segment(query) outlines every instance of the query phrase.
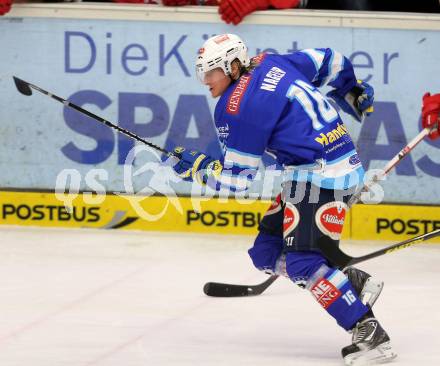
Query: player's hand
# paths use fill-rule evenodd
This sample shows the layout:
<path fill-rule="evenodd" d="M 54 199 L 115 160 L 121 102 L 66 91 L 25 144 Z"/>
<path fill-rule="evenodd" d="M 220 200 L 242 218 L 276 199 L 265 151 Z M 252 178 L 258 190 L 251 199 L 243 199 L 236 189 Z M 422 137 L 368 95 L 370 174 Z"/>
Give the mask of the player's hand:
<path fill-rule="evenodd" d="M 206 184 L 208 177 L 212 175 L 217 176 L 221 173 L 222 167 L 221 162 L 201 152 L 194 150 L 186 149 L 183 147 L 175 147 L 171 155 L 165 156 L 163 160 L 170 164 L 177 175 L 186 181 L 196 181 L 202 184 Z"/>
<path fill-rule="evenodd" d="M 423 97 L 422 114 L 422 124 L 423 128 L 427 127 L 432 128 L 437 122 L 437 128 L 432 131 L 428 136 L 432 139 L 437 139 L 440 135 L 440 94 L 430 95 L 430 93 L 426 93 Z"/>
<path fill-rule="evenodd" d="M 9 12 L 11 8 L 12 4 L 12 0 L 0 0 L 0 16 L 5 14 Z"/>
<path fill-rule="evenodd" d="M 359 111 L 364 114 L 369 115 L 374 111 L 373 105 L 374 99 L 374 91 L 373 87 L 366 82 L 359 79 L 357 85 L 352 89 L 351 93 L 353 93 L 357 99 L 356 101 L 356 105 Z"/>
<path fill-rule="evenodd" d="M 373 105 L 374 99 L 374 90 L 372 86 L 362 80 L 358 80 L 356 85 L 343 97 L 337 90 L 333 90 L 328 93 L 327 92 L 327 96 L 335 101 L 343 111 L 349 114 L 355 118 L 359 122 L 361 122 L 374 111 Z"/>

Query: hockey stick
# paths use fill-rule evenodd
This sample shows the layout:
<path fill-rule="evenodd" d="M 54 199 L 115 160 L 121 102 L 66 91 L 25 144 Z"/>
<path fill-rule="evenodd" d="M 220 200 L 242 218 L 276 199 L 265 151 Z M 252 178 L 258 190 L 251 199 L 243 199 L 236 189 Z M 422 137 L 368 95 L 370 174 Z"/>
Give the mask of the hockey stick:
<path fill-rule="evenodd" d="M 399 249 L 404 248 L 436 236 L 440 234 L 440 229 L 402 242 L 364 256 L 356 258 L 350 256 L 346 254 L 327 237 L 321 237 L 318 241 L 317 246 L 330 262 L 341 268 L 361 262 Z M 427 136 L 437 128 L 437 122 L 434 126 L 425 128 L 412 140 L 395 156 L 390 160 L 384 168 L 382 173 L 374 176 L 372 180 L 364 185 L 364 187 L 350 198 L 347 206 L 351 207 L 360 200 L 362 193 L 367 191 L 381 178 L 387 174 Z"/>
<path fill-rule="evenodd" d="M 32 96 L 32 89 L 36 90 L 56 100 L 64 105 L 74 109 L 83 114 L 111 128 L 115 129 L 119 132 L 127 136 L 143 143 L 166 154 L 170 154 L 168 151 L 150 142 L 145 140 L 137 135 L 114 124 L 98 116 L 91 112 L 76 105 L 35 85 L 21 79 L 15 76 L 13 76 L 14 81 L 17 89 L 20 93 L 26 96 Z M 210 282 L 205 284 L 204 289 L 205 294 L 209 296 L 226 297 L 259 295 L 271 284 L 277 279 L 278 275 L 273 275 L 261 284 L 251 286 L 241 285 L 234 285 Z"/>
<path fill-rule="evenodd" d="M 318 240 L 318 246 L 320 249 L 330 262 L 340 268 L 344 268 L 370 259 L 408 247 L 425 241 L 431 239 L 440 235 L 440 229 L 438 229 L 403 241 L 399 243 L 389 246 L 365 255 L 357 257 L 353 257 L 348 255 L 338 248 L 333 245 L 324 237 Z"/>
<path fill-rule="evenodd" d="M 127 136 L 143 143 L 166 154 L 170 154 L 168 151 L 142 138 L 137 135 L 114 124 L 98 116 L 91 112 L 76 105 L 35 85 L 21 79 L 15 76 L 13 76 L 14 81 L 17 89 L 20 93 L 26 96 L 32 96 L 32 89 L 36 90 L 56 100 L 64 105 L 74 109 L 83 114 L 111 128 L 115 129 L 119 132 Z M 272 275 L 267 280 L 260 284 L 252 286 L 240 285 L 233 285 L 210 282 L 205 284 L 204 291 L 208 296 L 217 296 L 221 297 L 236 296 L 244 296 L 259 295 L 272 283 L 277 279 L 278 275 Z"/>
<path fill-rule="evenodd" d="M 99 122 L 104 124 L 109 127 L 115 129 L 119 132 L 131 138 L 141 142 L 148 146 L 160 151 L 165 154 L 170 155 L 168 151 L 146 140 L 135 134 L 112 123 L 108 121 L 103 118 L 96 115 L 91 112 L 80 107 L 60 97 L 40 88 L 40 87 L 25 81 L 15 76 L 13 76 L 14 81 L 17 89 L 21 94 L 28 96 L 32 96 L 32 89 L 36 90 L 54 99 L 68 107 L 69 107 Z"/>
<path fill-rule="evenodd" d="M 217 283 L 209 282 L 204 285 L 204 293 L 209 296 L 224 297 L 228 297 L 256 295 L 260 294 L 279 277 L 274 275 L 259 285 L 253 286 L 240 285 Z M 366 192 L 382 177 L 387 174 L 407 155 L 433 130 L 438 127 L 435 126 L 431 128 L 425 128 L 412 140 L 395 156 L 389 161 L 383 169 L 382 174 L 374 176 L 370 181 L 365 184 L 363 188 L 353 195 L 348 202 L 348 207 L 351 207 L 359 201 L 362 193 Z M 324 237 L 318 241 L 318 246 L 325 256 L 334 264 L 342 268 L 344 266 L 339 264 L 345 259 L 348 263 L 353 257 L 348 256 L 332 243 Z M 385 250 L 385 252 L 379 251 L 372 256 L 361 260 L 361 261 L 375 257 L 390 252 Z M 407 244 L 407 241 L 395 245 L 398 246 Z M 255 288 L 259 289 L 261 285 L 263 290 L 255 292 Z M 425 240 L 433 236 L 428 236 Z M 351 263 L 350 264 L 359 263 L 357 262 Z"/>
<path fill-rule="evenodd" d="M 362 193 L 370 191 L 368 190 L 383 177 L 386 175 L 406 156 L 432 131 L 438 127 L 436 125 L 431 128 L 426 127 L 397 154 L 390 160 L 382 170 L 381 174 L 375 174 L 372 179 L 368 182 L 356 193 L 352 196 L 348 202 L 348 206 L 351 207 L 358 202 L 361 198 Z"/>
<path fill-rule="evenodd" d="M 229 284 L 213 282 L 209 282 L 205 284 L 203 290 L 206 295 L 214 297 L 233 297 L 252 296 L 259 295 L 265 291 L 278 277 L 278 275 L 271 275 L 268 279 L 261 283 L 257 285 L 241 285 Z"/>

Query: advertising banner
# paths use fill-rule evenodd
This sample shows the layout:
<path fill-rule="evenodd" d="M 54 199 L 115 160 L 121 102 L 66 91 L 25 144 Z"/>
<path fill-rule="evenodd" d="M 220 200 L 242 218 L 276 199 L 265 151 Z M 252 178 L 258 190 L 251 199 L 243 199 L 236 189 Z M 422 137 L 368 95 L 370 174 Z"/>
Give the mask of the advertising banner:
<path fill-rule="evenodd" d="M 361 125 L 344 115 L 347 126 L 355 141 L 362 161 L 367 169 L 382 167 L 421 130 L 420 121 L 421 98 L 426 91 L 439 92 L 440 32 L 424 30 L 403 30 L 243 24 L 239 28 L 223 24 L 76 19 L 0 18 L 0 137 L 0 187 L 31 189 L 67 189 L 71 191 L 114 192 L 153 194 L 196 194 L 191 186 L 178 180 L 170 171 L 159 167 L 159 153 L 147 148 L 133 149 L 138 143 L 39 93 L 27 98 L 17 92 L 12 79 L 15 75 L 71 101 L 168 150 L 177 145 L 205 151 L 215 157 L 221 154 L 212 117 L 216 101 L 211 99 L 207 88 L 197 81 L 194 74 L 194 61 L 199 48 L 207 38 L 215 34 L 230 32 L 238 33 L 247 43 L 251 56 L 264 52 L 287 53 L 306 48 L 332 47 L 351 59 L 358 77 L 371 83 L 375 89 L 375 112 Z M 399 165 L 383 184 L 386 203 L 440 204 L 440 140 L 432 141 L 426 139 Z M 271 157 L 265 155 L 261 168 L 270 167 L 270 172 L 253 184 L 251 191 L 256 197 L 269 199 L 278 191 L 281 179 Z"/>
<path fill-rule="evenodd" d="M 31 192 L 18 192 L 10 191 L 0 193 L 0 225 L 82 228 L 113 230 L 137 230 L 146 231 L 208 233 L 256 236 L 259 223 L 271 205 L 271 201 L 253 200 L 239 200 L 223 198 L 210 199 L 191 197 L 141 197 L 134 195 L 116 195 L 62 194 Z M 343 224 L 342 241 L 346 239 L 379 241 L 389 240 L 399 242 L 432 231 L 440 229 L 440 207 L 430 206 L 379 205 L 356 205 L 348 212 Z M 440 244 L 440 236 L 429 241 Z"/>
<path fill-rule="evenodd" d="M 0 207 L 1 213 L 0 224 L 28 226 L 57 227 L 162 231 L 232 234 L 242 234 L 255 235 L 260 221 L 270 205 L 270 201 L 253 201 L 246 200 L 241 202 L 229 199 L 206 199 L 179 197 L 144 197 L 120 195 L 94 196 L 85 194 L 69 195 L 49 193 L 25 192 L 1 192 L 0 199 Z"/>
<path fill-rule="evenodd" d="M 394 205 L 382 205 L 378 206 L 370 205 L 359 205 L 353 207 L 351 211 L 352 215 L 351 226 L 352 237 L 356 239 L 365 240 L 395 240 L 402 237 L 409 238 L 429 232 L 440 229 L 440 207 L 436 206 L 416 206 Z M 434 240 L 440 243 L 440 237 Z"/>

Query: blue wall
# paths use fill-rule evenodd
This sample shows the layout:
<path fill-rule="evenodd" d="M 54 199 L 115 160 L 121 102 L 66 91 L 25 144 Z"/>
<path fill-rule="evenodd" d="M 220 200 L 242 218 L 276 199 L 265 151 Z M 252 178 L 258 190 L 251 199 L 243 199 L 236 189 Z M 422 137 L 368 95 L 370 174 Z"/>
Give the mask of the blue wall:
<path fill-rule="evenodd" d="M 225 32 L 236 32 L 247 42 L 251 55 L 264 51 L 283 53 L 309 47 L 331 47 L 343 52 L 353 63 L 358 77 L 369 81 L 376 89 L 375 113 L 361 126 L 345 115 L 347 125 L 357 143 L 363 163 L 368 168 L 380 168 L 419 132 L 422 94 L 427 91 L 439 92 L 440 32 L 428 31 L 245 25 L 235 28 L 220 24 L 85 20 L 23 18 L 19 21 L 0 19 L 0 139 L 0 187 L 54 189 L 57 180 L 63 186 L 67 174 L 60 178 L 59 173 L 64 169 L 77 170 L 78 188 L 85 190 L 136 191 L 151 193 L 148 185 L 161 192 L 190 193 L 191 186 L 181 183 L 155 163 L 157 154 L 143 150 L 138 153 L 134 162 L 124 169 L 124 162 L 135 142 L 38 93 L 30 98 L 17 93 L 11 78 L 15 75 L 74 102 L 160 146 L 170 148 L 176 144 L 200 149 L 215 155 L 219 153 L 212 116 L 215 104 L 204 87 L 194 78 L 194 59 L 198 49 L 208 36 Z M 385 201 L 392 202 L 440 203 L 440 139 L 435 142 L 427 140 L 419 145 L 384 182 Z M 254 184 L 253 192 L 265 191 L 266 196 L 278 189 L 279 181 L 275 172 L 275 184 L 259 181 Z M 274 162 L 268 157 L 263 160 L 267 166 Z M 159 180 L 155 175 L 157 171 L 162 172 Z"/>

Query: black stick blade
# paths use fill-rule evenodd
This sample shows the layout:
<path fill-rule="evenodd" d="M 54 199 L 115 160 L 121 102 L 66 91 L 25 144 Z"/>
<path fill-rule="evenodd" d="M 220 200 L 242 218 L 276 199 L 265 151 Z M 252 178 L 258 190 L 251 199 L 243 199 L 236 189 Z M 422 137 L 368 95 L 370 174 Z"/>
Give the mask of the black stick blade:
<path fill-rule="evenodd" d="M 225 284 L 223 283 L 209 282 L 204 285 L 203 291 L 207 296 L 218 297 L 235 297 L 248 296 L 255 295 L 252 290 L 251 286 L 241 285 Z"/>
<path fill-rule="evenodd" d="M 31 88 L 27 82 L 14 76 L 13 77 L 17 90 L 22 94 L 28 96 L 32 95 L 32 91 Z"/>
<path fill-rule="evenodd" d="M 262 294 L 266 288 L 270 286 L 278 277 L 277 275 L 272 275 L 266 280 L 262 283 L 257 285 L 243 285 L 229 284 L 213 282 L 209 282 L 205 284 L 203 289 L 204 293 L 208 296 L 217 297 L 235 297 L 254 296 Z"/>

